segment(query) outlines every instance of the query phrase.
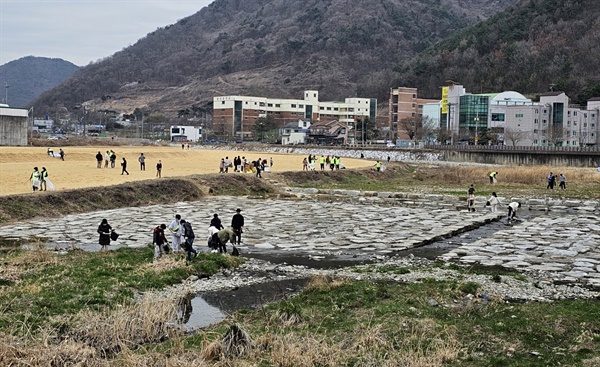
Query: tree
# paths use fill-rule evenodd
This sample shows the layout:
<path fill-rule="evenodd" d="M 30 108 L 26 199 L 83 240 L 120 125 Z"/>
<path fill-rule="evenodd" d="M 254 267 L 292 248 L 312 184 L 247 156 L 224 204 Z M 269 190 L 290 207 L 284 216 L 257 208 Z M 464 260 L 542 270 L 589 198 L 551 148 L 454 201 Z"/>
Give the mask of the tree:
<path fill-rule="evenodd" d="M 262 117 L 258 118 L 252 127 L 252 131 L 254 136 L 254 139 L 261 142 L 265 141 L 270 142 L 276 142 L 279 135 L 278 127 L 273 116 L 269 115 L 266 117 Z"/>
<path fill-rule="evenodd" d="M 551 123 L 545 131 L 544 137 L 548 140 L 548 143 L 556 147 L 562 145 L 562 143 L 566 134 L 562 124 Z"/>
<path fill-rule="evenodd" d="M 529 138 L 530 134 L 528 131 L 519 130 L 508 128 L 507 127 L 504 131 L 504 141 L 509 141 L 511 142 L 513 147 L 517 146 L 519 142 L 520 142 Z"/>
<path fill-rule="evenodd" d="M 434 129 L 432 121 L 429 117 L 418 116 L 416 117 L 406 118 L 399 121 L 398 126 L 399 131 L 404 131 L 409 137 L 411 141 L 415 140 L 419 141 L 426 140 L 429 138 L 434 136 Z"/>

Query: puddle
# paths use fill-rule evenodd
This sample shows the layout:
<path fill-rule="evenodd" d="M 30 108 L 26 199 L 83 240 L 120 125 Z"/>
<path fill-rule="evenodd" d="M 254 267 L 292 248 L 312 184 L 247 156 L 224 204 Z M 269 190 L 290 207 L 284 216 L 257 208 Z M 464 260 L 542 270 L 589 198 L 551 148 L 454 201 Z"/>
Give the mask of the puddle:
<path fill-rule="evenodd" d="M 222 321 L 229 314 L 242 309 L 253 310 L 261 308 L 267 304 L 284 299 L 289 296 L 302 290 L 308 281 L 307 277 L 302 279 L 287 279 L 251 285 L 242 287 L 229 291 L 224 291 L 206 292 L 189 300 L 180 307 L 180 315 L 186 331 L 189 332 Z"/>

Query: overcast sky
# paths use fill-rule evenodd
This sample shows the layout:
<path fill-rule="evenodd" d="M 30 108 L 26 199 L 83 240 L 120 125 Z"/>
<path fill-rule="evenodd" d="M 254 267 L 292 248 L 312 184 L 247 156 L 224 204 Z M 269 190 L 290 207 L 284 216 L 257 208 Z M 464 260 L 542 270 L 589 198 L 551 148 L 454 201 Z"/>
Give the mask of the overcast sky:
<path fill-rule="evenodd" d="M 84 66 L 93 61 L 107 57 L 133 44 L 139 39 L 160 27 L 167 26 L 195 13 L 212 2 L 211 0 L 28 0 L 0 0 L 0 65 L 27 56 L 59 58 L 69 61 L 79 66 Z"/>

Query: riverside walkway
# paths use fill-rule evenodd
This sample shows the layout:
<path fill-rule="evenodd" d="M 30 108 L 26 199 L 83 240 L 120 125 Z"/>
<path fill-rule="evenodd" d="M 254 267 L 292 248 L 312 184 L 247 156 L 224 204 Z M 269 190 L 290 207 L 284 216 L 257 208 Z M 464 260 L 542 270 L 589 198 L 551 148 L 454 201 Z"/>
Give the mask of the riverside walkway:
<path fill-rule="evenodd" d="M 201 201 L 118 209 L 71 215 L 65 217 L 21 222 L 0 228 L 0 236 L 26 238 L 37 236 L 48 238 L 51 244 L 63 249 L 75 246 L 84 250 L 95 251 L 99 250 L 97 228 L 102 219 L 106 218 L 121 236 L 112 246 L 144 247 L 152 244 L 152 229 L 162 223 L 169 224 L 177 213 L 193 225 L 196 236 L 195 247 L 206 250 L 207 227 L 214 213 L 218 214 L 225 226 L 229 225 L 236 208 L 241 208 L 246 221 L 241 252 L 269 251 L 311 255 L 328 254 L 371 254 L 386 255 L 436 241 L 481 226 L 498 219 L 499 215 L 483 211 L 474 212 L 460 211 L 450 206 L 410 206 L 390 198 L 372 197 L 359 197 L 342 200 L 332 197 L 328 201 L 309 195 L 302 195 L 302 200 L 270 200 L 239 197 L 210 197 Z M 491 266 L 501 266 L 525 272 L 543 273 L 550 282 L 561 284 L 577 284 L 600 290 L 600 217 L 594 213 L 566 213 L 562 212 L 539 215 L 470 243 L 459 244 L 439 258 L 444 261 Z"/>

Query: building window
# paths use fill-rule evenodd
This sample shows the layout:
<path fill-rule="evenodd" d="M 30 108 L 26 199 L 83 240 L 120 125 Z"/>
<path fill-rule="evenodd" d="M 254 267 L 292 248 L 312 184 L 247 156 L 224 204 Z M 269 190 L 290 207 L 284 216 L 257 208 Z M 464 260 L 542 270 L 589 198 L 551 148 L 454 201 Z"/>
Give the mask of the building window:
<path fill-rule="evenodd" d="M 330 111 L 331 109 L 331 107 L 327 107 L 327 110 Z"/>
<path fill-rule="evenodd" d="M 320 109 L 320 110 L 324 110 L 325 108 L 321 106 Z"/>
<path fill-rule="evenodd" d="M 304 108 L 304 105 L 303 104 L 299 104 L 299 108 Z"/>
<path fill-rule="evenodd" d="M 281 107 L 280 104 L 275 104 L 275 107 L 280 108 Z"/>
<path fill-rule="evenodd" d="M 575 116 L 577 116 L 577 111 L 574 111 L 573 114 Z"/>
<path fill-rule="evenodd" d="M 339 109 L 338 108 L 334 108 L 334 111 L 339 111 Z"/>
<path fill-rule="evenodd" d="M 225 101 L 222 101 L 222 104 L 225 104 Z"/>
<path fill-rule="evenodd" d="M 516 114 L 515 117 L 518 118 L 523 118 L 524 115 L 522 114 Z"/>
<path fill-rule="evenodd" d="M 535 109 L 535 114 L 539 114 L 539 109 Z"/>
<path fill-rule="evenodd" d="M 584 127 L 587 127 L 587 123 L 584 123 Z"/>
<path fill-rule="evenodd" d="M 534 129 L 534 133 L 537 134 L 538 133 L 538 129 Z"/>
<path fill-rule="evenodd" d="M 273 107 L 273 104 L 272 103 L 268 103 L 267 107 Z"/>
<path fill-rule="evenodd" d="M 292 109 L 293 108 L 296 108 L 296 104 L 291 104 Z"/>
<path fill-rule="evenodd" d="M 544 123 L 542 124 L 544 124 L 548 123 L 547 122 L 546 118 L 545 120 L 544 118 L 542 122 Z"/>
<path fill-rule="evenodd" d="M 534 119 L 534 124 L 538 124 L 539 123 L 538 119 Z"/>

